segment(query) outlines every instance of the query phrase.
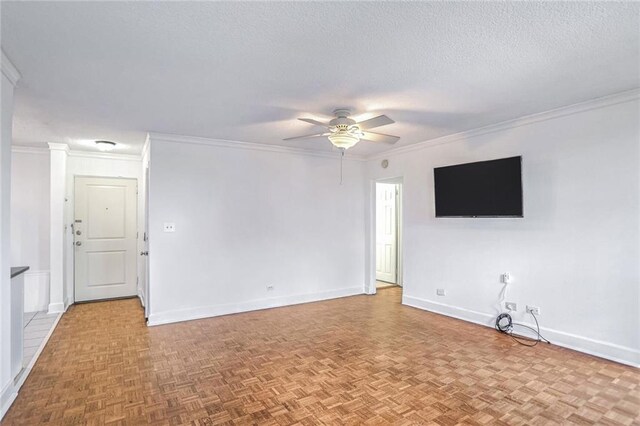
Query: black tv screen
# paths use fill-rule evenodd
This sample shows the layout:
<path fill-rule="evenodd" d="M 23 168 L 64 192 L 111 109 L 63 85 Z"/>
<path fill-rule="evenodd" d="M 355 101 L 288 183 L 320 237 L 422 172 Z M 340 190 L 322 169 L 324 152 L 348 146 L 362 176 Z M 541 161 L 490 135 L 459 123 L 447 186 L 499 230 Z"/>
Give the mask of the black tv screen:
<path fill-rule="evenodd" d="M 523 203 L 521 169 L 522 156 L 434 168 L 436 217 L 523 217 Z"/>

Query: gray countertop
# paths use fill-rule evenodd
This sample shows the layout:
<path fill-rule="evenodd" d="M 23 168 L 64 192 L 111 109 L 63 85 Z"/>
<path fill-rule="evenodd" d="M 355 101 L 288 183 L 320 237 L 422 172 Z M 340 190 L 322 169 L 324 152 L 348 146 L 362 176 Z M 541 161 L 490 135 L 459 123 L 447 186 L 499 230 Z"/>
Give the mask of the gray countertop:
<path fill-rule="evenodd" d="M 29 267 L 27 266 L 21 266 L 19 267 L 11 267 L 11 278 L 13 278 L 29 270 Z"/>

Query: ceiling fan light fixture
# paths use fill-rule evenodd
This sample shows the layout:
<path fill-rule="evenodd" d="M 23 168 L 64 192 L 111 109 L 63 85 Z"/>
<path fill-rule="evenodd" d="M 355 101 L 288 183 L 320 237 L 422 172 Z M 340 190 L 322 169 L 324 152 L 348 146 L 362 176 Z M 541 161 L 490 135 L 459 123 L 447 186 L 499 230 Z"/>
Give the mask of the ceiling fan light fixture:
<path fill-rule="evenodd" d="M 338 148 L 343 149 L 347 149 L 352 147 L 358 143 L 360 139 L 359 137 L 347 131 L 337 131 L 328 136 L 328 138 L 332 144 Z"/>
<path fill-rule="evenodd" d="M 117 143 L 109 141 L 101 140 L 96 140 L 95 143 L 98 149 L 103 152 L 107 152 L 111 151 L 115 148 L 116 144 Z"/>
<path fill-rule="evenodd" d="M 378 142 L 392 144 L 398 141 L 400 138 L 396 136 L 388 135 L 371 131 L 372 129 L 394 123 L 388 116 L 382 115 L 358 122 L 350 117 L 351 111 L 347 109 L 336 109 L 334 112 L 335 118 L 325 123 L 309 118 L 299 118 L 299 120 L 326 129 L 321 133 L 313 134 L 283 139 L 287 141 L 291 140 L 304 139 L 327 136 L 330 142 L 336 147 L 344 151 L 354 146 L 360 141 Z"/>

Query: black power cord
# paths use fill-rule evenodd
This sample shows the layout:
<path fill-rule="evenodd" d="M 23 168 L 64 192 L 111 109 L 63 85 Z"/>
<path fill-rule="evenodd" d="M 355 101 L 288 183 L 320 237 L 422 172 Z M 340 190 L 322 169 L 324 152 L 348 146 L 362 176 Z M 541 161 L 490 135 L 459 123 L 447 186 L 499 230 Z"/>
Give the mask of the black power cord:
<path fill-rule="evenodd" d="M 537 318 L 533 312 L 529 312 L 535 320 L 537 329 L 534 329 L 526 325 L 513 323 L 511 316 L 507 313 L 502 313 L 497 317 L 495 325 L 496 330 L 497 330 L 508 335 L 519 344 L 529 347 L 535 347 L 539 342 L 543 341 L 549 344 L 552 343 L 549 341 L 540 334 L 540 327 Z M 523 336 L 514 336 L 513 332 L 514 326 L 526 328 L 536 333 L 537 337 L 536 339 Z"/>

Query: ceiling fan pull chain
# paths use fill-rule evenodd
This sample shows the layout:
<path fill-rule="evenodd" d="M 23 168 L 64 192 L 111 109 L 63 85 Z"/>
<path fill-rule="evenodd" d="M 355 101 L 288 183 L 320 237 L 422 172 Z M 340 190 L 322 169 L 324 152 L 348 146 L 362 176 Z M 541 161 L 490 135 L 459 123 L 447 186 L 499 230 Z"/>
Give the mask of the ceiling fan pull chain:
<path fill-rule="evenodd" d="M 343 181 L 343 160 L 345 152 L 345 150 L 346 149 L 342 148 L 339 150 L 341 151 L 340 168 L 340 185 L 342 185 Z"/>

